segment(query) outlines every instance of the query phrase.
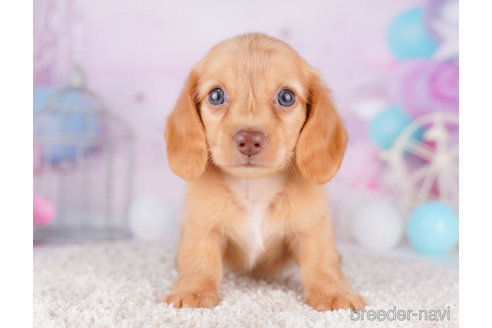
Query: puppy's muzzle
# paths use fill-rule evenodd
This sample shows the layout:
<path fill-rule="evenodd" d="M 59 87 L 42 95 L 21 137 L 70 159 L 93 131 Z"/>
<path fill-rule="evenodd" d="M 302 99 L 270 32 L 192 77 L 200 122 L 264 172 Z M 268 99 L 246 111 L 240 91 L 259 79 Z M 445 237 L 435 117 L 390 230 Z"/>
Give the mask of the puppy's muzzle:
<path fill-rule="evenodd" d="M 243 130 L 238 132 L 234 135 L 234 141 L 237 148 L 241 153 L 248 156 L 252 156 L 257 154 L 261 151 L 265 144 L 265 138 L 264 134 L 258 131 L 247 130 Z"/>

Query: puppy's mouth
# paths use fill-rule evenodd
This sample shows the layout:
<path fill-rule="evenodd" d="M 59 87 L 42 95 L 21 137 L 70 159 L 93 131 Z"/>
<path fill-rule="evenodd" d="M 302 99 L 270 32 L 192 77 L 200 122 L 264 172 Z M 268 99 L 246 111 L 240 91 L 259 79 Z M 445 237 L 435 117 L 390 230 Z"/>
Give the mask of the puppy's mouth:
<path fill-rule="evenodd" d="M 279 170 L 280 167 L 270 162 L 259 161 L 253 157 L 251 158 L 239 158 L 235 161 L 230 162 L 225 165 L 218 165 L 231 175 L 243 178 L 255 178 L 267 175 Z"/>
<path fill-rule="evenodd" d="M 249 167 L 254 167 L 263 166 L 263 165 L 249 162 L 240 166 Z"/>
<path fill-rule="evenodd" d="M 232 168 L 264 168 L 271 167 L 274 165 L 269 165 L 258 160 L 259 159 L 255 156 L 240 156 L 243 158 L 241 158 L 237 161 L 235 161 L 226 165 L 222 165 L 224 166 Z"/>
<path fill-rule="evenodd" d="M 229 165 L 231 167 L 245 167 L 249 168 L 262 167 L 266 167 L 268 166 L 257 162 L 252 159 L 249 158 L 244 161 L 245 162 Z"/>
<path fill-rule="evenodd" d="M 238 156 L 235 160 L 226 162 L 215 162 L 220 166 L 225 168 L 234 169 L 244 169 L 248 171 L 258 169 L 258 170 L 263 169 L 278 169 L 284 163 L 280 159 L 271 161 L 265 160 L 255 155 L 250 156 L 244 155 Z"/>

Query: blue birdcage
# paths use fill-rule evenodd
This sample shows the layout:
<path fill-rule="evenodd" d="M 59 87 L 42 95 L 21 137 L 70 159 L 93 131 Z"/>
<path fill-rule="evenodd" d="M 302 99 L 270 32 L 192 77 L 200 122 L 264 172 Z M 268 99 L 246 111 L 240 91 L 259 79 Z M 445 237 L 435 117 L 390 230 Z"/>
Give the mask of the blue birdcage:
<path fill-rule="evenodd" d="M 34 191 L 52 202 L 56 209 L 56 216 L 49 225 L 39 227 L 36 231 L 35 241 L 75 241 L 100 240 L 124 238 L 129 236 L 128 221 L 128 208 L 131 201 L 134 141 L 133 133 L 127 123 L 107 110 L 100 97 L 85 87 L 81 70 L 76 68 L 73 73 L 69 85 L 56 90 L 51 94 L 42 107 L 34 113 L 34 143 L 41 152 L 41 167 L 34 177 Z"/>

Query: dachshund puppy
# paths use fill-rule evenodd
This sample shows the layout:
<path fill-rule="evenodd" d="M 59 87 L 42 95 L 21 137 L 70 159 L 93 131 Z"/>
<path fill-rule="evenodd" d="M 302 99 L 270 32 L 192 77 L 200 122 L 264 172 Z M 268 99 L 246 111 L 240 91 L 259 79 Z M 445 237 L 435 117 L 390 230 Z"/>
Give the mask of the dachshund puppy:
<path fill-rule="evenodd" d="M 361 310 L 365 305 L 364 299 L 353 291 L 340 270 L 329 213 L 328 201 L 322 185 L 330 180 L 340 167 L 346 146 L 347 135 L 327 89 L 320 83 L 319 71 L 309 66 L 287 43 L 261 34 L 248 34 L 220 42 L 191 70 L 174 110 L 168 119 L 165 135 L 169 165 L 176 174 L 189 182 L 187 192 L 178 253 L 176 260 L 179 273 L 171 294 L 165 297 L 165 301 L 177 307 L 213 307 L 219 302 L 218 291 L 224 265 L 238 271 L 262 275 L 275 273 L 292 260 L 297 261 L 309 305 L 320 311 L 352 308 Z"/>

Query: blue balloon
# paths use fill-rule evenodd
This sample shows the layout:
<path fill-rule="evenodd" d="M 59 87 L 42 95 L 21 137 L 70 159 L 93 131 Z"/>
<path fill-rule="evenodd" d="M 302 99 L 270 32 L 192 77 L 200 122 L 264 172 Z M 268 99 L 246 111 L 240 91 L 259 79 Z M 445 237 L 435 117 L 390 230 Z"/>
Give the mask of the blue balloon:
<path fill-rule="evenodd" d="M 369 124 L 369 135 L 372 141 L 377 144 L 380 148 L 385 149 L 391 148 L 396 139 L 405 128 L 405 127 L 411 123 L 411 119 L 399 106 L 392 106 L 383 110 L 372 118 Z"/>
<path fill-rule="evenodd" d="M 430 255 L 441 255 L 445 254 L 457 246 L 459 234 L 459 226 L 457 214 L 453 208 L 440 202 L 434 201 L 429 201 L 416 208 L 411 214 L 407 224 L 407 237 L 411 243 L 419 252 Z"/>
<path fill-rule="evenodd" d="M 75 136 L 81 136 L 90 132 L 92 129 L 97 130 L 100 128 L 95 116 L 89 111 L 93 105 L 77 91 L 65 92 L 60 98 L 57 98 L 55 106 L 61 109 L 76 107 L 86 109 L 87 113 L 79 111 L 72 113 L 61 113 L 57 111 L 49 112 L 49 117 L 43 117 L 43 121 L 38 123 L 36 133 L 45 136 L 61 138 L 67 138 Z M 80 150 L 75 145 L 58 145 L 44 145 L 43 150 L 43 159 L 53 164 L 57 164 L 64 161 L 74 160 Z M 33 106 L 34 114 L 41 112 L 52 98 L 62 88 L 55 86 L 50 86 L 41 88 L 35 89 L 33 95 Z M 84 154 L 88 149 L 83 149 Z M 35 114 L 35 125 L 37 116 Z"/>
<path fill-rule="evenodd" d="M 416 8 L 405 12 L 398 16 L 390 23 L 387 34 L 387 38 L 389 46 L 392 52 L 397 59 L 422 58 L 429 58 L 435 51 L 437 47 L 431 36 L 427 30 L 424 21 L 424 13 L 422 8 Z"/>

